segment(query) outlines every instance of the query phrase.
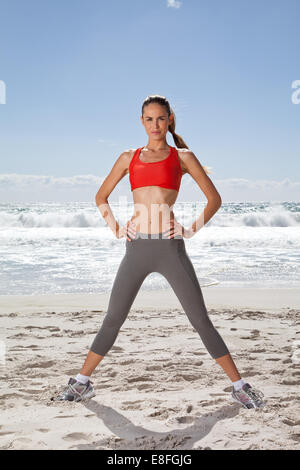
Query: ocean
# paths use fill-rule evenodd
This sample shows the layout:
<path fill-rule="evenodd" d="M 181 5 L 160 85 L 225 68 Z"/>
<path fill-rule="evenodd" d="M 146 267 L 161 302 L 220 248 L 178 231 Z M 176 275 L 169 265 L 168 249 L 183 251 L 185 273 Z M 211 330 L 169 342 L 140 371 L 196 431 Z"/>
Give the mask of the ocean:
<path fill-rule="evenodd" d="M 126 238 L 117 239 L 105 222 L 95 203 L 22 203 L 0 204 L 0 295 L 19 295 L 77 293 L 106 293 L 110 291 L 119 265 L 125 253 Z M 273 203 L 269 202 L 225 202 L 210 221 L 191 239 L 184 239 L 186 248 L 196 271 L 201 287 L 212 285 L 223 287 L 300 287 L 300 203 L 292 202 Z M 176 202 L 174 209 L 175 216 L 181 224 L 187 227 L 201 214 L 205 206 L 205 202 Z M 124 204 L 109 202 L 116 219 L 122 226 L 133 214 L 133 203 Z M 158 273 L 151 273 L 141 286 L 141 290 L 164 289 L 170 287 L 166 279 Z"/>

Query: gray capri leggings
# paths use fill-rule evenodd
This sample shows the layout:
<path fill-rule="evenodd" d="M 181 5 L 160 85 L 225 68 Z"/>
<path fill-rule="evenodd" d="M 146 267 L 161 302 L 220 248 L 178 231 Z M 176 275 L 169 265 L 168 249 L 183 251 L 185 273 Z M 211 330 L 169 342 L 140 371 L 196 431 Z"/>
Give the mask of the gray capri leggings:
<path fill-rule="evenodd" d="M 121 327 L 125 321 L 137 294 L 143 282 L 148 275 L 153 272 L 159 273 L 165 277 L 179 300 L 190 322 L 197 332 L 212 358 L 218 358 L 229 353 L 226 345 L 209 318 L 199 283 L 192 263 L 186 251 L 184 239 L 178 236 L 170 239 L 163 232 L 156 234 L 145 234 L 137 231 L 135 238 L 130 241 L 126 240 L 126 252 L 119 266 L 113 285 L 109 301 L 108 309 L 100 329 L 95 337 L 90 350 L 104 357 L 113 345 Z"/>

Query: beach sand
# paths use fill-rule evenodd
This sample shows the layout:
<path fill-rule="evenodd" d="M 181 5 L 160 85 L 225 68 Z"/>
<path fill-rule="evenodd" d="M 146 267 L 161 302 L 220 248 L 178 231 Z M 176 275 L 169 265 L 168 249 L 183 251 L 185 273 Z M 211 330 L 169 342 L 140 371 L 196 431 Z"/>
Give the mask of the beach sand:
<path fill-rule="evenodd" d="M 172 290 L 139 292 L 114 345 L 92 375 L 96 396 L 85 402 L 54 402 L 51 398 L 66 385 L 70 376 L 77 374 L 106 312 L 109 295 L 72 295 L 0 296 L 0 370 L 1 374 L 0 397 L 0 449 L 175 449 L 214 449 L 300 449 L 300 289 L 226 288 L 212 286 L 202 288 L 209 316 L 225 341 L 243 378 L 265 394 L 266 408 L 246 410 L 231 399 L 231 382 L 222 369 L 207 352 L 198 334 L 193 328 Z"/>

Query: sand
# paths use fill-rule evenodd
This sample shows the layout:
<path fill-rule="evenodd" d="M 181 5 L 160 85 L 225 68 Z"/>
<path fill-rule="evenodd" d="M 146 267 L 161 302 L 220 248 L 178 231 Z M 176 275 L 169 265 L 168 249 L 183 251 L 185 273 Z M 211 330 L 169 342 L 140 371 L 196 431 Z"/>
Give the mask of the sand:
<path fill-rule="evenodd" d="M 171 290 L 146 292 L 140 291 L 114 345 L 91 377 L 97 396 L 85 402 L 56 402 L 50 399 L 65 386 L 69 378 L 77 374 L 106 312 L 109 295 L 66 295 L 0 296 L 0 371 L 1 375 L 0 396 L 0 449 L 151 449 L 191 450 L 195 449 L 232 450 L 261 449 L 300 449 L 300 297 L 298 289 L 228 289 L 210 286 L 202 289 L 210 317 L 224 339 L 243 378 L 265 394 L 266 408 L 246 410 L 231 399 L 231 382 L 222 369 L 208 353 L 198 335 L 189 322 L 177 298 Z"/>

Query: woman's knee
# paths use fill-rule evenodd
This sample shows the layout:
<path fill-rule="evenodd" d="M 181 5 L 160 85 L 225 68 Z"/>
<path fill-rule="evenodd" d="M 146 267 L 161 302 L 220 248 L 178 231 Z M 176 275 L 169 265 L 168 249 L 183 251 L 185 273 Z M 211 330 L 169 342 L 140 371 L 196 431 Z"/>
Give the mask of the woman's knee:
<path fill-rule="evenodd" d="M 192 325 L 197 331 L 201 331 L 205 330 L 209 328 L 214 328 L 214 326 L 212 322 L 207 313 L 208 312 L 203 311 L 199 312 L 199 311 L 195 314 L 187 314 L 189 320 Z"/>
<path fill-rule="evenodd" d="M 125 321 L 127 317 L 128 313 L 124 312 L 115 311 L 113 312 L 108 311 L 104 318 L 103 323 L 103 327 L 114 328 L 120 329 L 122 325 Z"/>

